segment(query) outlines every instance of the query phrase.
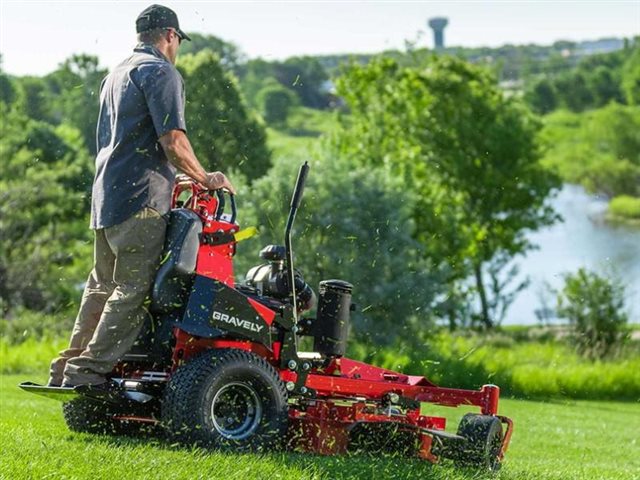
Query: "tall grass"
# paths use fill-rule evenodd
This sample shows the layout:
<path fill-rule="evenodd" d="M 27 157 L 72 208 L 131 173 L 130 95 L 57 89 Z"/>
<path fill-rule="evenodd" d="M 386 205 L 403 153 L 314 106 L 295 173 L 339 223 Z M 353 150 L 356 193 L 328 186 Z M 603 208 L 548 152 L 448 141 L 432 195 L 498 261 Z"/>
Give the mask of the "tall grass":
<path fill-rule="evenodd" d="M 502 335 L 484 336 L 465 333 L 454 335 L 447 332 L 441 332 L 426 340 L 400 344 L 388 349 L 377 349 L 361 344 L 353 345 L 351 355 L 384 367 L 414 374 L 424 374 L 433 381 L 443 386 L 466 388 L 477 388 L 486 383 L 498 384 L 505 394 L 523 398 L 554 398 L 640 400 L 640 356 L 637 350 L 637 344 L 631 345 L 614 359 L 591 362 L 578 355 L 567 341 L 544 338 L 525 340 Z"/>
<path fill-rule="evenodd" d="M 16 309 L 10 318 L 0 318 L 0 338 L 11 344 L 16 345 L 31 339 L 41 341 L 60 338 L 68 338 L 72 329 L 75 315 L 75 311 L 71 312 L 62 312 L 54 314 L 46 314 L 26 309 Z"/>
<path fill-rule="evenodd" d="M 50 361 L 66 346 L 73 323 L 73 315 L 65 313 L 51 315 L 26 310 L 15 312 L 15 316 L 10 319 L 4 318 L 0 320 L 0 373 L 39 373 L 47 374 Z"/>
<path fill-rule="evenodd" d="M 68 341 L 60 339 L 42 339 L 38 340 L 31 338 L 19 344 L 11 344 L 4 338 L 0 338 L 0 373 L 4 374 L 19 373 L 40 373 L 47 374 L 49 364 L 66 345 Z"/>
<path fill-rule="evenodd" d="M 574 351 L 569 338 L 547 333 L 535 334 L 533 328 L 517 328 L 494 334 L 482 334 L 465 331 L 452 334 L 445 330 L 420 338 L 411 337 L 385 348 L 355 340 L 350 343 L 348 355 L 383 367 L 408 373 L 422 375 L 443 386 L 475 389 L 486 383 L 493 383 L 500 386 L 504 394 L 522 398 L 563 398 L 601 400 L 640 400 L 640 341 L 630 342 L 613 359 L 592 362 L 581 357 Z M 40 319 L 35 315 L 11 321 L 0 320 L 0 373 L 46 373 L 49 363 L 66 344 L 71 327 L 69 319 L 52 316 Z"/>

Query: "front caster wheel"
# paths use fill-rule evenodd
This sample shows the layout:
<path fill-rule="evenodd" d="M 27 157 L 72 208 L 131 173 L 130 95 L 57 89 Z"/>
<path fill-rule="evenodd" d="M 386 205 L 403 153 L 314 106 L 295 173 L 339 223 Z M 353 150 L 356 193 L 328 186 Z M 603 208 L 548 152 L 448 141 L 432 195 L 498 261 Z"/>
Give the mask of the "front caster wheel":
<path fill-rule="evenodd" d="M 486 415 L 482 415 L 469 413 L 464 416 L 458 427 L 458 435 L 464 437 L 467 441 L 460 445 L 456 451 L 454 457 L 456 463 L 466 466 L 472 466 L 485 469 L 492 471 L 497 471 L 500 467 L 500 460 L 499 456 L 503 438 L 503 434 L 501 421 L 497 417 Z"/>

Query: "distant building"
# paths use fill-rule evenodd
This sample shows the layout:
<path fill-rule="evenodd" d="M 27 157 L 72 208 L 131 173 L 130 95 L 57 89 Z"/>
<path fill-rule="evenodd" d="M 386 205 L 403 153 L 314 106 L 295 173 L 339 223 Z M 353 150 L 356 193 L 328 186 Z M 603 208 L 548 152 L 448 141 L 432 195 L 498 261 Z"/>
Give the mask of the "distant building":
<path fill-rule="evenodd" d="M 584 56 L 596 54 L 607 53 L 619 50 L 624 48 L 624 39 L 618 38 L 605 38 L 593 41 L 582 41 L 577 44 L 576 54 L 580 56 Z"/>
<path fill-rule="evenodd" d="M 429 19 L 428 23 L 429 27 L 433 30 L 434 34 L 434 46 L 435 50 L 440 50 L 444 48 L 444 30 L 448 23 L 448 19 L 443 17 L 437 17 Z"/>

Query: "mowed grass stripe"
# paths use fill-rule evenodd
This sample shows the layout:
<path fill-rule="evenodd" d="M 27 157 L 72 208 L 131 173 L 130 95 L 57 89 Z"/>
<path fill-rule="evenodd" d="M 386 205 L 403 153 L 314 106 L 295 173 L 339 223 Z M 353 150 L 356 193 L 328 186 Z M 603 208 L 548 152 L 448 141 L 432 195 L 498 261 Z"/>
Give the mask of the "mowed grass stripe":
<path fill-rule="evenodd" d="M 23 375 L 0 376 L 0 479 L 118 479 L 267 479 L 474 479 L 487 477 L 476 472 L 459 470 L 448 464 L 433 467 L 422 461 L 397 457 L 374 457 L 359 455 L 332 457 L 284 453 L 264 455 L 219 453 L 173 446 L 156 437 L 137 438 L 117 437 L 70 433 L 64 424 L 59 403 L 22 392 L 17 387 L 18 383 L 28 379 Z M 516 431 L 502 471 L 492 479 L 640 479 L 640 440 L 637 435 L 640 422 L 640 404 L 632 403 L 579 401 L 575 402 L 543 403 L 518 400 L 502 400 L 501 413 L 512 417 L 516 423 Z M 428 406 L 424 413 L 445 414 L 450 420 L 449 429 L 454 430 L 458 420 L 467 410 Z"/>

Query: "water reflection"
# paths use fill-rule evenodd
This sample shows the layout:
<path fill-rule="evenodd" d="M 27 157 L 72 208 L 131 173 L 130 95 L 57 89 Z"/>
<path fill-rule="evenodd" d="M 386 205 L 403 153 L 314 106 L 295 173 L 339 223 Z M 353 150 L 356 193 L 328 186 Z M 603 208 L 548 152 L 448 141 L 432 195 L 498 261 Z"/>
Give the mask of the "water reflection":
<path fill-rule="evenodd" d="M 557 212 L 563 216 L 564 222 L 530 235 L 531 241 L 541 247 L 518 261 L 523 275 L 528 275 L 531 279 L 531 285 L 519 295 L 511 307 L 503 324 L 534 324 L 538 322 L 534 311 L 542 307 L 541 297 L 546 296 L 550 307 L 555 305 L 555 299 L 543 290 L 545 282 L 558 289 L 562 284 L 562 273 L 575 271 L 582 266 L 602 272 L 615 272 L 625 283 L 627 291 L 627 306 L 630 311 L 630 322 L 640 322 L 640 290 L 640 229 L 622 225 L 613 225 L 604 221 L 604 216 L 607 206 L 605 199 L 587 195 L 581 187 L 567 184 L 553 201 Z"/>

